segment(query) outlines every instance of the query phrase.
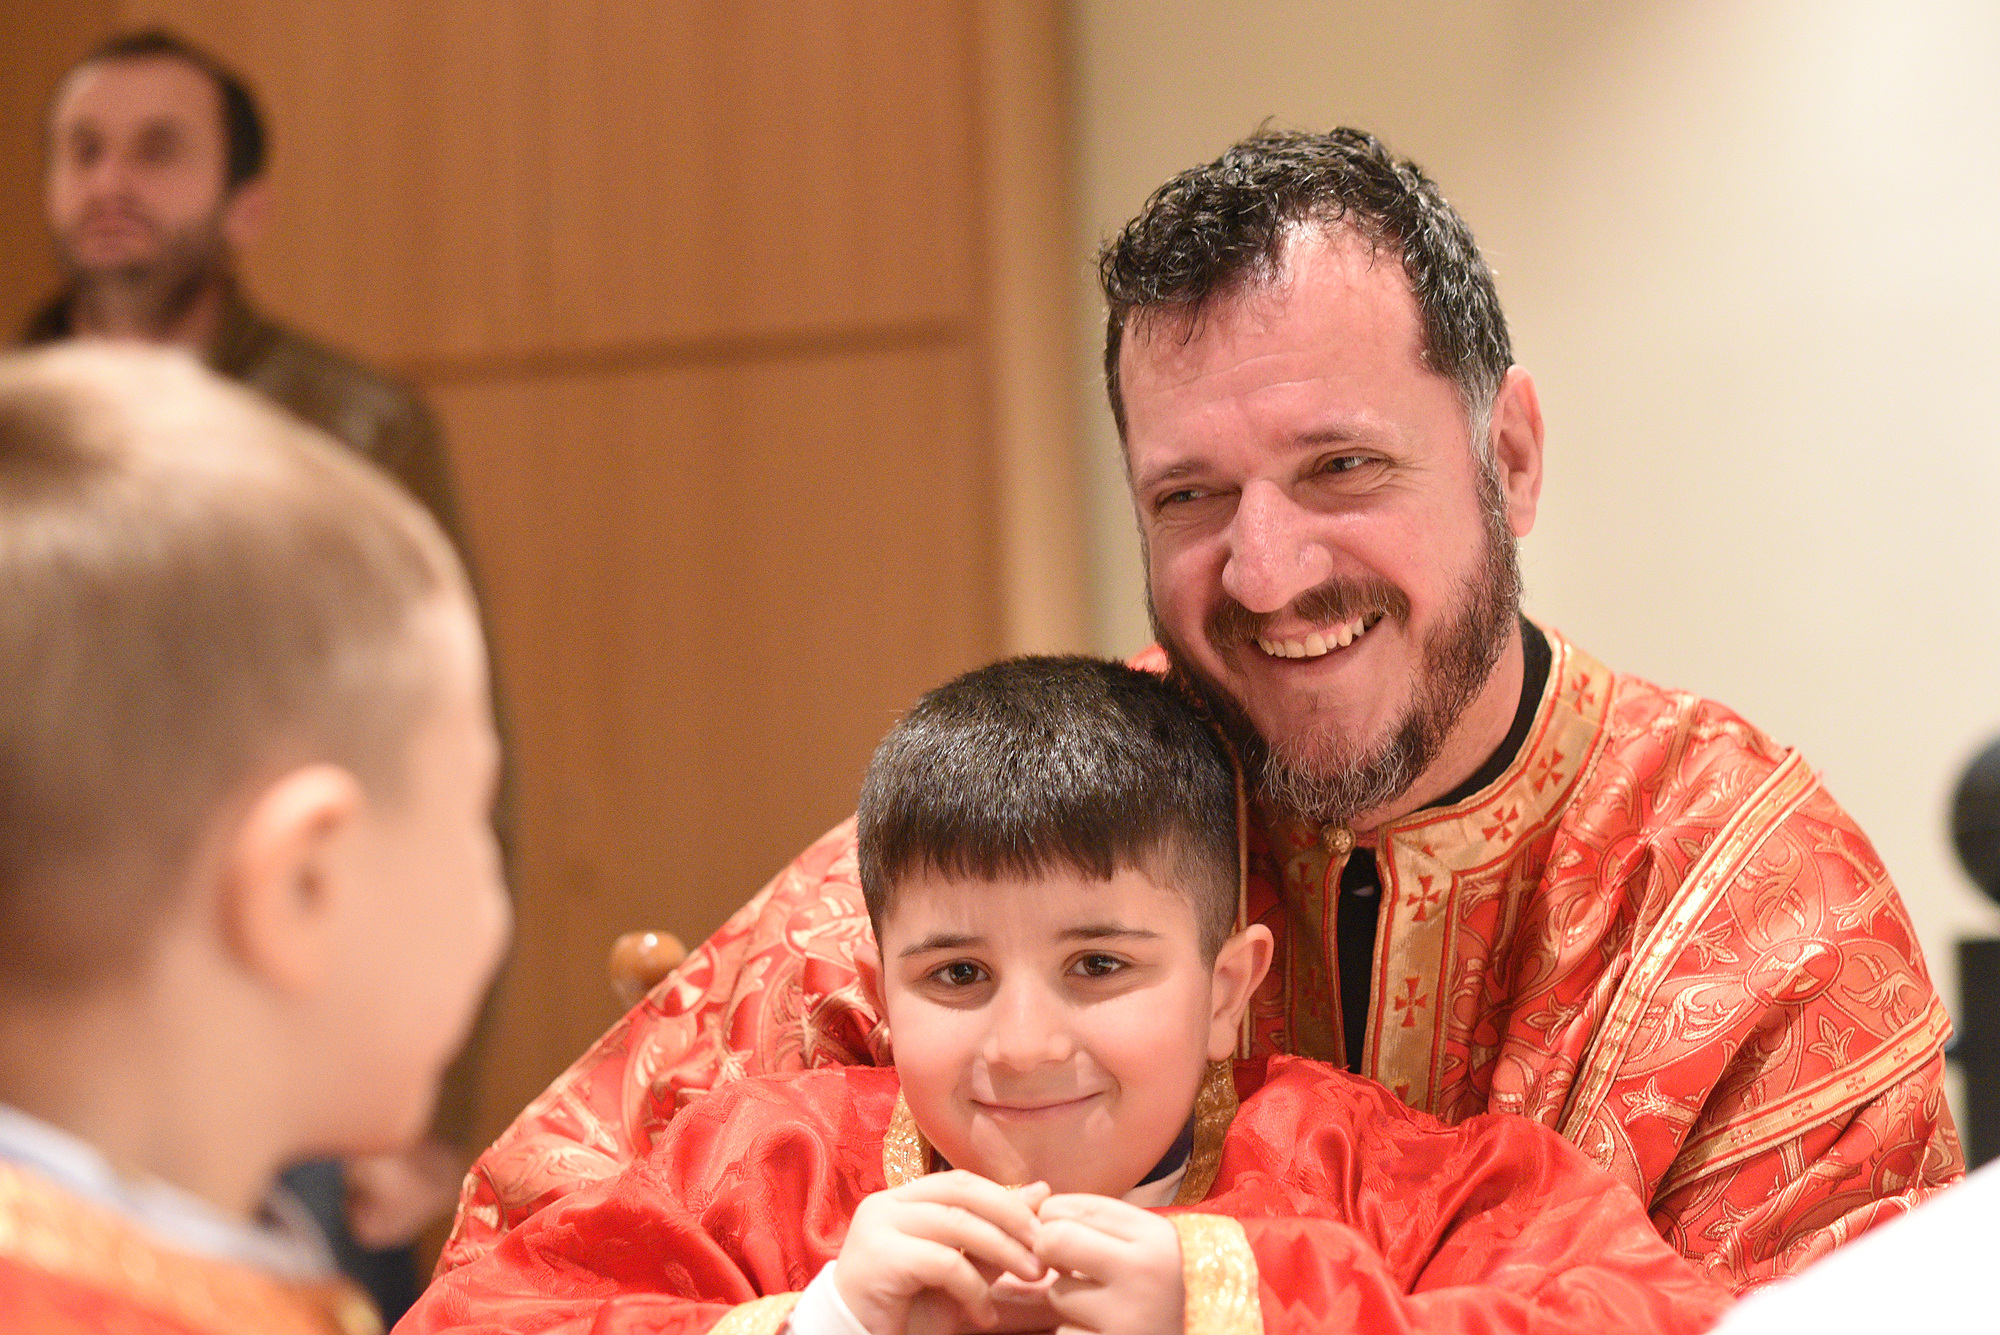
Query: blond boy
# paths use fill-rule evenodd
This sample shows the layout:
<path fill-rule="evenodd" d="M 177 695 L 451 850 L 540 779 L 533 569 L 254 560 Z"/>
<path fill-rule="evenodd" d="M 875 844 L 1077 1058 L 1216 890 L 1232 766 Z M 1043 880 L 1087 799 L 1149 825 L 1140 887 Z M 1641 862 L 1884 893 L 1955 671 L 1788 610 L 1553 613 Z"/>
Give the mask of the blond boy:
<path fill-rule="evenodd" d="M 0 361 L 0 1288 L 10 1295 L 4 1330 L 287 1331 L 367 1329 L 374 1318 L 269 1194 L 275 1173 L 291 1159 L 397 1148 L 425 1127 L 439 1073 L 461 1039 L 510 929 L 487 812 L 497 761 L 480 635 L 462 569 L 433 521 L 393 484 L 310 429 L 176 353 L 80 344 Z"/>

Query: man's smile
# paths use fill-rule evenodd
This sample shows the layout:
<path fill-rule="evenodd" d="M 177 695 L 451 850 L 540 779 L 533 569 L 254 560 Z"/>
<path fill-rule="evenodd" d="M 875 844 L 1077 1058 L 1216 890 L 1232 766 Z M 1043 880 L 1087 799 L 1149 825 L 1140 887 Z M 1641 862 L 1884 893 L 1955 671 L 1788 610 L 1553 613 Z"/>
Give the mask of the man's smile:
<path fill-rule="evenodd" d="M 1311 631 L 1300 637 L 1257 636 L 1255 641 L 1264 654 L 1270 657 L 1287 659 L 1318 658 L 1348 647 L 1363 636 L 1382 620 L 1382 613 L 1372 613 Z"/>

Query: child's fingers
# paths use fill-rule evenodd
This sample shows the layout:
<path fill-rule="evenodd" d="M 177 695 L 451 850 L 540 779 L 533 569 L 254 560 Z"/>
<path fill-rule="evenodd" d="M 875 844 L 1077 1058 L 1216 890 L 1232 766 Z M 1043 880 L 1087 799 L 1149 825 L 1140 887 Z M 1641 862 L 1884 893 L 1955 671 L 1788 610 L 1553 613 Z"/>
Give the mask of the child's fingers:
<path fill-rule="evenodd" d="M 1074 1193 L 1049 1196 L 1037 1209 L 1038 1220 L 1045 1225 L 1061 1220 L 1078 1222 L 1098 1231 L 1128 1241 L 1137 1241 L 1156 1231 L 1161 1217 L 1122 1200 L 1094 1194 Z"/>
<path fill-rule="evenodd" d="M 1031 1249 L 987 1219 L 962 1206 L 934 1201 L 903 1202 L 891 1222 L 902 1234 L 943 1244 L 970 1262 L 983 1262 L 994 1269 L 1012 1273 L 1027 1281 L 1040 1278 L 1044 1268 Z"/>
<path fill-rule="evenodd" d="M 1099 1283 L 1108 1283 L 1119 1273 L 1121 1262 L 1130 1244 L 1079 1219 L 1059 1219 L 1044 1223 L 1036 1241 L 1035 1254 L 1046 1265 L 1058 1271 L 1082 1276 Z"/>
<path fill-rule="evenodd" d="M 992 1225 L 1019 1244 L 1016 1258 L 1032 1255 L 1029 1251 L 1040 1226 L 1034 1209 L 1048 1195 L 1045 1184 L 1034 1184 L 1022 1189 L 1007 1188 L 975 1174 L 958 1170 L 947 1173 L 930 1175 L 887 1194 L 904 1202 L 927 1202 L 961 1210 Z M 1039 1277 L 1040 1267 L 1034 1264 L 1025 1272 L 998 1256 L 989 1256 L 992 1261 L 1031 1279 Z"/>

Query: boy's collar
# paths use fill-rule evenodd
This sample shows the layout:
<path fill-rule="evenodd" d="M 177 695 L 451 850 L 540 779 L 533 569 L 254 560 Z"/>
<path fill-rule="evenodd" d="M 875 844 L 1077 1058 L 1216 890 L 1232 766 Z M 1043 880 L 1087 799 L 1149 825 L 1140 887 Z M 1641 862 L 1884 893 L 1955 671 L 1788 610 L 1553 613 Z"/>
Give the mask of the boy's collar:
<path fill-rule="evenodd" d="M 1185 1158 L 1180 1158 L 1180 1139 L 1136 1190 L 1161 1185 L 1178 1174 L 1178 1185 L 1169 1200 L 1135 1202 L 1152 1206 L 1197 1204 L 1208 1196 L 1218 1171 L 1223 1143 L 1238 1107 L 1232 1062 L 1209 1062 L 1183 1138 L 1189 1143 Z M 899 1092 L 884 1139 L 882 1152 L 885 1186 L 894 1188 L 932 1172 L 937 1156 Z"/>
<path fill-rule="evenodd" d="M 30 1171 L 74 1195 L 124 1217 L 162 1245 L 199 1256 L 243 1265 L 290 1281 L 328 1278 L 336 1270 L 330 1249 L 303 1207 L 283 1189 L 275 1186 L 263 1209 L 264 1221 L 256 1225 L 233 1220 L 197 1196 L 160 1179 L 123 1175 L 97 1148 L 55 1126 L 9 1105 L 0 1104 L 0 1159 Z"/>

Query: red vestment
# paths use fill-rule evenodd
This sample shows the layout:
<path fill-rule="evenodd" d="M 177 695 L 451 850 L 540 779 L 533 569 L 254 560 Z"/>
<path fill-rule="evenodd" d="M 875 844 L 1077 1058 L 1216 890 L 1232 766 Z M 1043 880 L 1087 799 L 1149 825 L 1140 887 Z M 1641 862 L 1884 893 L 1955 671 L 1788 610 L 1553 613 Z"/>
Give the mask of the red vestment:
<path fill-rule="evenodd" d="M 1181 1235 L 1190 1335 L 1289 1335 L 1290 1331 L 1693 1332 L 1706 1329 L 1730 1298 L 1657 1238 L 1635 1196 L 1549 1130 L 1514 1117 L 1477 1117 L 1451 1127 L 1407 1108 L 1379 1086 L 1314 1062 L 1278 1057 L 1239 1064 L 1240 1110 L 1196 1148 L 1189 1178 L 1214 1176 L 1198 1206 L 1169 1210 Z M 861 1197 L 927 1168 L 897 1154 L 898 1083 L 893 1069 L 846 1068 L 736 1082 L 687 1108 L 649 1154 L 610 1182 L 572 1194 L 523 1223 L 484 1258 L 440 1277 L 396 1330 L 398 1335 L 488 1331 L 705 1332 L 727 1320 L 726 1335 L 768 1335 L 784 1324 L 790 1301 L 837 1252 Z"/>
<path fill-rule="evenodd" d="M 1940 1084 L 1948 1019 L 1928 979 L 1909 917 L 1873 849 L 1800 758 L 1719 705 L 1613 672 L 1551 632 L 1552 667 L 1527 740 L 1500 778 L 1460 804 L 1416 811 L 1371 834 L 1383 887 L 1366 1046 L 1353 1065 L 1415 1107 L 1454 1122 L 1484 1111 L 1515 1112 L 1555 1129 L 1640 1194 L 1664 1238 L 1739 1290 L 1790 1272 L 1959 1177 L 1963 1164 Z M 807 850 L 544 1092 L 473 1166 L 441 1270 L 477 1257 L 534 1210 L 644 1154 L 688 1096 L 736 1076 L 840 1063 L 888 1063 L 887 1032 L 861 985 L 856 949 L 869 940 L 849 821 Z M 1272 928 L 1277 957 L 1247 1020 L 1243 1053 L 1292 1052 L 1341 1064 L 1345 1055 L 1333 932 L 1345 833 L 1262 816 L 1250 822 L 1243 916 Z"/>
<path fill-rule="evenodd" d="M 165 1248 L 118 1214 L 74 1195 L 34 1173 L 0 1161 L 0 1335 L 381 1335 L 381 1322 L 366 1296 L 345 1280 L 291 1281 L 242 1265 Z"/>

